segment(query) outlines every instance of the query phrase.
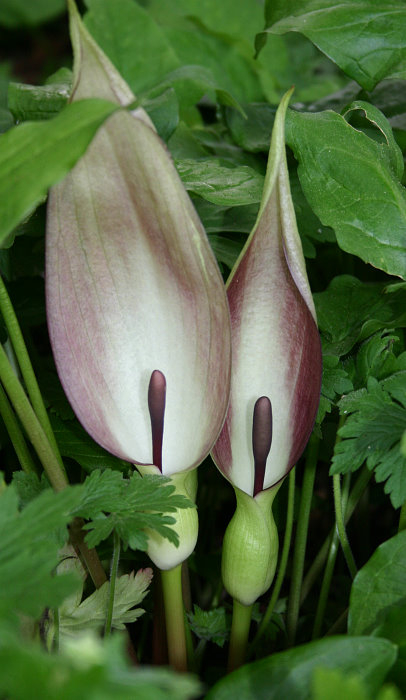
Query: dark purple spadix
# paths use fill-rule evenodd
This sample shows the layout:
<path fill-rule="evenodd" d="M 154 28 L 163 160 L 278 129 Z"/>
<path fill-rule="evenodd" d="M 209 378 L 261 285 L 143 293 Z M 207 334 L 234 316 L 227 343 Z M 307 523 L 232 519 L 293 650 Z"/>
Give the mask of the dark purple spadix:
<path fill-rule="evenodd" d="M 267 457 L 271 448 L 272 438 L 272 407 L 270 399 L 266 396 L 262 396 L 256 401 L 253 412 L 252 435 L 252 446 L 253 450 L 255 475 L 254 480 L 254 490 L 253 495 L 256 496 L 259 492 L 263 490 Z"/>
<path fill-rule="evenodd" d="M 151 375 L 148 391 L 148 405 L 151 423 L 152 441 L 152 460 L 154 465 L 157 466 L 162 474 L 162 451 L 165 407 L 166 391 L 166 380 L 164 374 L 158 370 L 154 370 Z"/>

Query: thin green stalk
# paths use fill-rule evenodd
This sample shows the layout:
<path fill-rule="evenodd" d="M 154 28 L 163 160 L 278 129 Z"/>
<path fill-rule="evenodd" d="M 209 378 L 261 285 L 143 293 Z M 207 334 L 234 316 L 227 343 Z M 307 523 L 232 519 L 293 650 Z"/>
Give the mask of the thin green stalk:
<path fill-rule="evenodd" d="M 161 577 L 164 602 L 168 651 L 169 661 L 172 667 L 178 671 L 187 671 L 187 657 L 186 640 L 184 618 L 184 609 L 182 591 L 182 580 L 181 576 L 182 568 L 181 564 L 167 571 L 161 570 Z"/>
<path fill-rule="evenodd" d="M 22 431 L 6 395 L 1 385 L 0 386 L 0 413 L 6 428 L 23 471 L 27 473 L 36 473 L 36 467 L 28 448 Z"/>
<path fill-rule="evenodd" d="M 61 468 L 64 472 L 64 466 L 48 416 L 36 378 L 17 318 L 7 291 L 1 276 L 0 277 L 0 310 L 4 319 L 7 329 L 21 372 L 32 406 L 52 448 Z"/>
<path fill-rule="evenodd" d="M 59 611 L 56 607 L 53 611 L 54 633 L 53 641 L 52 646 L 52 650 L 55 654 L 59 652 L 59 638 L 60 626 Z"/>
<path fill-rule="evenodd" d="M 331 541 L 328 555 L 318 602 L 312 636 L 312 639 L 316 639 L 320 636 L 331 583 L 338 551 L 339 540 L 336 528 L 331 537 Z M 344 487 L 342 491 L 342 508 L 344 515 L 346 512 L 349 490 L 351 479 L 351 475 L 349 472 L 344 479 Z"/>
<path fill-rule="evenodd" d="M 314 584 L 318 579 L 325 562 L 328 555 L 331 539 L 336 530 L 334 526 L 330 532 L 319 551 L 307 573 L 303 583 L 301 595 L 301 604 L 304 601 Z M 345 523 L 347 524 L 354 512 L 356 507 L 370 480 L 372 475 L 368 468 L 364 467 L 353 487 L 349 496 L 348 503 L 345 513 Z"/>
<path fill-rule="evenodd" d="M 120 538 L 115 529 L 114 531 L 113 538 L 113 555 L 111 565 L 109 587 L 109 592 L 108 605 L 104 633 L 105 637 L 109 636 L 111 632 L 114 608 L 115 592 L 118 570 L 120 555 Z"/>
<path fill-rule="evenodd" d="M 330 547 L 323 577 L 315 618 L 312 636 L 313 640 L 318 638 L 320 635 L 326 607 L 332 578 L 338 551 L 339 540 L 336 530 L 332 534 Z"/>
<path fill-rule="evenodd" d="M 340 474 L 334 474 L 333 477 L 334 499 L 336 519 L 336 523 L 338 534 L 343 552 L 352 578 L 354 579 L 357 573 L 357 569 L 346 532 L 343 514 L 342 504 L 341 485 Z"/>
<path fill-rule="evenodd" d="M 31 405 L 23 388 L 12 368 L 3 347 L 0 344 L 0 380 L 3 385 L 14 408 L 27 434 L 33 445 L 51 483 L 55 491 L 59 491 L 66 487 L 68 483 L 66 476 Z"/>
<path fill-rule="evenodd" d="M 244 663 L 245 659 L 252 613 L 253 605 L 247 606 L 243 605 L 235 599 L 233 601 L 233 611 L 228 660 L 228 673 L 238 668 Z"/>
<path fill-rule="evenodd" d="M 295 640 L 299 615 L 301 589 L 302 583 L 310 512 L 318 455 L 319 443 L 319 439 L 314 433 L 309 441 L 303 478 L 302 491 L 293 557 L 292 576 L 288 603 L 287 618 L 287 634 L 289 644 L 293 647 Z"/>
<path fill-rule="evenodd" d="M 266 611 L 251 645 L 249 649 L 249 656 L 251 655 L 260 639 L 267 628 L 276 604 L 278 600 L 280 592 L 285 576 L 290 548 L 294 516 L 295 477 L 295 468 L 289 472 L 289 484 L 287 510 L 284 541 L 277 575 L 270 600 Z"/>
<path fill-rule="evenodd" d="M 406 503 L 404 503 L 401 508 L 400 510 L 399 523 L 398 528 L 398 532 L 400 532 L 406 529 Z"/>

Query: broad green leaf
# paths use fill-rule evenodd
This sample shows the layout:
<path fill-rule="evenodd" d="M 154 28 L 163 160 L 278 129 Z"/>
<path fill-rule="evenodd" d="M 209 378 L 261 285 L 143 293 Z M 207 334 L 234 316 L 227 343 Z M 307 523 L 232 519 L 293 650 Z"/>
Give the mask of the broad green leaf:
<path fill-rule="evenodd" d="M 338 243 L 343 250 L 358 256 L 366 262 L 388 273 L 402 277 L 406 276 L 406 201 L 405 190 L 394 175 L 386 157 L 387 145 L 378 143 L 349 125 L 343 117 L 331 111 L 313 114 L 290 111 L 287 121 L 287 141 L 292 148 L 299 163 L 298 173 L 304 193 L 315 213 L 324 225 L 332 227 L 336 234 Z"/>
<path fill-rule="evenodd" d="M 342 0 L 338 3 L 333 0 L 267 0 L 265 13 L 267 31 L 278 34 L 293 31 L 302 33 L 330 58 L 346 73 L 366 89 L 370 90 L 381 80 L 386 77 L 406 77 L 406 8 L 403 0 L 388 0 L 384 3 L 379 0 Z"/>
<path fill-rule="evenodd" d="M 347 118 L 353 112 L 360 110 L 364 112 L 367 119 L 377 127 L 385 139 L 387 144 L 387 149 L 381 151 L 383 155 L 387 154 L 387 158 L 390 166 L 393 172 L 398 179 L 402 178 L 404 166 L 402 151 L 397 144 L 393 134 L 391 126 L 383 113 L 374 106 L 361 100 L 357 100 L 349 105 L 343 112 L 343 116 Z"/>
<path fill-rule="evenodd" d="M 167 668 L 143 668 L 131 666 L 125 648 L 125 636 L 115 635 L 107 639 L 101 640 L 94 634 L 88 633 L 79 640 L 75 639 L 65 643 L 58 654 L 49 654 L 39 644 L 20 639 L 2 627 L 0 633 L 0 692 L 2 696 L 20 700 L 32 700 L 37 697 L 43 700 L 81 700 L 85 698 L 101 700 L 180 700 L 190 700 L 201 695 L 202 689 L 198 680 L 193 676 L 185 674 L 178 674 Z"/>
<path fill-rule="evenodd" d="M 86 26 L 100 47 L 107 55 L 136 95 L 153 87 L 163 79 L 168 72 L 180 67 L 180 62 L 174 50 L 166 38 L 164 33 L 144 8 L 132 0 L 86 0 L 89 11 L 86 15 L 84 21 Z"/>
<path fill-rule="evenodd" d="M 35 0 L 35 3 L 31 0 L 2 0 L 0 7 L 0 23 L 11 28 L 18 27 L 22 25 L 38 24 L 45 21 L 52 19 L 66 9 L 65 0 Z"/>
<path fill-rule="evenodd" d="M 67 103 L 70 92 L 70 83 L 54 84 L 39 86 L 11 82 L 8 91 L 8 102 L 9 108 L 17 122 L 28 121 L 35 121 L 43 119 L 48 119 L 55 116 Z"/>
<path fill-rule="evenodd" d="M 217 683 L 206 696 L 207 700 L 230 700 L 236 697 L 240 700 L 279 700 L 283 698 L 291 698 L 295 700 L 307 700 L 310 694 L 314 670 L 320 667 L 339 670 L 346 675 L 355 675 L 365 682 L 367 688 L 373 692 L 379 688 L 386 674 L 396 660 L 396 647 L 387 640 L 378 638 L 358 637 L 350 638 L 342 636 L 328 638 L 303 645 L 287 651 L 278 653 L 256 662 L 244 666 Z"/>
<path fill-rule="evenodd" d="M 108 468 L 121 471 L 125 470 L 129 467 L 128 463 L 112 455 L 95 442 L 81 426 L 77 421 L 63 421 L 55 416 L 51 416 L 51 422 L 60 451 L 63 457 L 67 457 L 75 460 L 85 471 L 90 472 L 96 469 L 104 469 Z"/>
<path fill-rule="evenodd" d="M 402 531 L 379 546 L 372 556 L 359 572 L 354 580 L 351 592 L 348 623 L 348 630 L 350 635 L 370 634 L 380 623 L 384 615 L 393 607 L 404 601 L 405 597 L 406 541 L 406 531 Z"/>
<path fill-rule="evenodd" d="M 248 166 L 227 167 L 221 160 L 212 158 L 203 160 L 182 159 L 176 162 L 177 169 L 186 189 L 215 204 L 229 206 L 238 206 L 261 202 L 264 179 L 263 176 Z"/>
<path fill-rule="evenodd" d="M 333 279 L 325 291 L 314 295 L 319 327 L 322 333 L 324 351 L 328 354 L 341 356 L 347 354 L 354 346 L 358 342 L 367 338 L 377 331 L 385 328 L 404 327 L 406 323 L 406 289 L 402 286 L 393 289 L 381 283 L 366 284 L 356 278 L 349 275 L 341 275 Z"/>
<path fill-rule="evenodd" d="M 349 677 L 345 674 L 339 671 L 332 669 L 319 668 L 315 670 L 313 679 L 311 700 L 342 700 L 343 697 L 351 698 L 351 700 L 372 700 L 372 696 L 368 693 L 364 683 L 360 678 L 354 675 Z"/>
<path fill-rule="evenodd" d="M 13 228 L 32 212 L 45 196 L 49 187 L 64 177 L 83 154 L 100 125 L 117 109 L 117 105 L 101 100 L 85 100 L 68 105 L 56 118 L 39 123 L 26 123 L 16 126 L 0 136 L 0 246 L 5 244 L 7 235 L 12 232 Z"/>

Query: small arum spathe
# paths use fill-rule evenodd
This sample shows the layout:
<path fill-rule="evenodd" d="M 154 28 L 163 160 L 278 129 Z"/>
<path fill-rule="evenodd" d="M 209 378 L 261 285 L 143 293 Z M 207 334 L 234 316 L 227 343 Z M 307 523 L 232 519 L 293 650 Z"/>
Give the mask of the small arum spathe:
<path fill-rule="evenodd" d="M 154 471 L 183 481 L 185 472 L 197 466 L 208 454 L 219 433 L 227 407 L 230 377 L 230 335 L 228 306 L 221 275 L 202 226 L 169 155 L 147 114 L 140 108 L 131 113 L 123 108 L 103 124 L 83 157 L 63 181 L 51 189 L 48 205 L 46 264 L 47 311 L 49 331 L 57 369 L 68 398 L 78 418 L 92 437 L 111 453 L 138 465 L 156 465 Z M 75 58 L 72 100 L 96 96 L 127 106 L 136 100 L 128 86 L 85 29 L 74 5 L 70 0 L 71 32 Z M 197 519 L 195 531 L 182 555 L 193 548 L 197 533 Z M 162 569 L 178 564 L 171 559 L 162 565 Z"/>
<path fill-rule="evenodd" d="M 284 136 L 285 116 L 291 91 L 283 98 L 276 114 L 262 201 L 256 223 L 231 273 L 227 286 L 232 328 L 232 370 L 230 400 L 226 421 L 212 453 L 216 465 L 235 488 L 237 496 L 237 509 L 225 537 L 223 552 L 223 577 L 227 590 L 242 603 L 248 606 L 269 587 L 275 570 L 277 555 L 277 537 L 270 515 L 272 502 L 280 483 L 301 455 L 311 434 L 319 402 L 322 364 L 320 338 L 290 191 Z M 256 557 L 252 555 L 254 550 L 264 552 Z"/>

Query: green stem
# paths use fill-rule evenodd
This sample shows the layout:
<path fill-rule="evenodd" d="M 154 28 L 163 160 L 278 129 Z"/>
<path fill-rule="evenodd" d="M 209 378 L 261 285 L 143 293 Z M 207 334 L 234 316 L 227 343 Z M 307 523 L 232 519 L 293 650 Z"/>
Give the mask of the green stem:
<path fill-rule="evenodd" d="M 228 671 L 230 672 L 238 668 L 244 663 L 245 659 L 252 614 L 253 605 L 247 606 L 243 605 L 235 599 L 233 601 L 233 612 L 228 661 Z"/>
<path fill-rule="evenodd" d="M 53 611 L 54 630 L 54 634 L 52 646 L 52 650 L 54 653 L 58 653 L 59 651 L 60 624 L 59 611 L 56 607 Z"/>
<path fill-rule="evenodd" d="M 36 467 L 28 448 L 22 431 L 6 395 L 1 385 L 0 386 L 0 412 L 21 466 L 26 473 L 36 473 Z"/>
<path fill-rule="evenodd" d="M 320 549 L 307 573 L 303 583 L 301 597 L 301 604 L 305 600 L 315 582 L 318 580 L 321 571 L 327 558 L 332 537 L 337 528 L 333 527 Z M 371 478 L 371 474 L 368 468 L 364 467 L 360 474 L 351 491 L 348 501 L 348 505 L 345 514 L 345 523 L 347 524 L 354 512 L 357 505 Z"/>
<path fill-rule="evenodd" d="M 406 529 L 406 503 L 404 503 L 401 508 L 400 510 L 399 523 L 398 528 L 398 532 L 400 532 Z"/>
<path fill-rule="evenodd" d="M 335 528 L 331 536 L 331 541 L 328 555 L 318 602 L 312 636 L 312 639 L 316 639 L 320 636 L 326 607 L 333 574 L 338 551 L 339 539 Z M 351 478 L 350 473 L 345 476 L 342 497 L 342 505 L 343 513 L 346 514 L 346 509 Z"/>
<path fill-rule="evenodd" d="M 343 514 L 342 506 L 341 483 L 339 474 L 334 474 L 333 477 L 334 499 L 336 519 L 336 523 L 338 534 L 343 552 L 352 578 L 355 578 L 357 571 L 356 565 L 353 556 L 346 532 Z"/>
<path fill-rule="evenodd" d="M 118 570 L 120 555 L 120 538 L 115 529 L 114 531 L 113 538 L 113 555 L 111 564 L 109 588 L 109 593 L 108 606 L 105 624 L 104 636 L 106 637 L 110 635 L 112 626 L 114 608 L 115 592 Z"/>
<path fill-rule="evenodd" d="M 22 386 L 12 368 L 3 347 L 0 344 L 0 380 L 3 385 L 14 408 L 27 434 L 33 445 L 51 483 L 55 491 L 59 491 L 66 487 L 68 483 L 66 476 L 60 465 L 60 463 L 26 395 Z"/>
<path fill-rule="evenodd" d="M 295 477 L 295 468 L 289 472 L 289 484 L 287 510 L 284 541 L 277 575 L 270 600 L 266 611 L 251 645 L 249 649 L 249 656 L 253 652 L 258 642 L 267 628 L 279 596 L 286 572 L 290 548 L 294 516 Z"/>
<path fill-rule="evenodd" d="M 178 671 L 187 671 L 187 656 L 182 589 L 182 580 L 181 576 L 182 566 L 180 563 L 176 568 L 161 571 L 161 576 L 164 602 L 166 626 L 168 649 L 169 662 L 174 669 Z"/>
<path fill-rule="evenodd" d="M 330 546 L 327 561 L 325 568 L 318 604 L 316 612 L 312 636 L 313 640 L 318 638 L 320 635 L 326 607 L 333 573 L 338 551 L 339 540 L 336 530 L 332 533 Z"/>
<path fill-rule="evenodd" d="M 292 575 L 287 614 L 287 633 L 289 644 L 293 647 L 295 640 L 299 614 L 301 589 L 302 583 L 307 539 L 308 527 L 317 462 L 319 445 L 319 438 L 313 434 L 309 441 L 303 478 L 302 491 L 293 558 Z"/>
<path fill-rule="evenodd" d="M 1 276 L 0 277 L 0 310 L 4 319 L 12 346 L 19 364 L 26 388 L 33 408 L 59 463 L 61 469 L 64 473 L 64 466 L 48 416 L 29 356 L 20 327 L 7 291 Z"/>

